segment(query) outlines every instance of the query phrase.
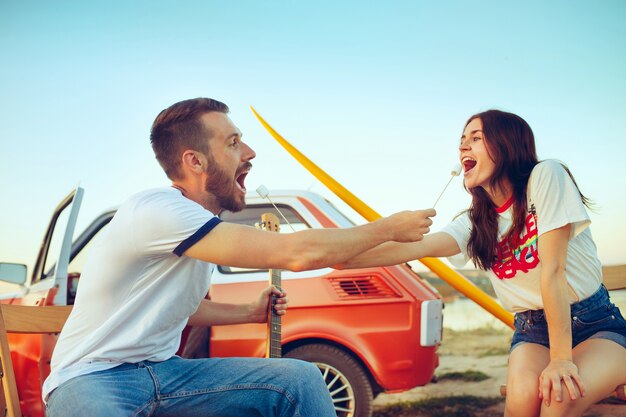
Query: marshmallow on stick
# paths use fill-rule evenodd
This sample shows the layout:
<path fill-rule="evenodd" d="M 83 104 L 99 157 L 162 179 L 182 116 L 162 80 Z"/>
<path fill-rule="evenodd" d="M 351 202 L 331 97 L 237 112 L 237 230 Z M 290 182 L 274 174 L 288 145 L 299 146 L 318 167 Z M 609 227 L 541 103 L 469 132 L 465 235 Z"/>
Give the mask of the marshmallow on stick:
<path fill-rule="evenodd" d="M 262 198 L 268 200 L 276 210 L 289 226 L 291 230 L 295 232 L 295 230 L 291 224 L 284 215 L 278 208 L 274 203 L 269 196 L 269 191 L 264 185 L 260 185 L 256 190 L 257 194 Z"/>
<path fill-rule="evenodd" d="M 440 199 L 450 183 L 455 176 L 459 176 L 462 170 L 462 165 L 458 163 L 454 165 L 454 166 L 450 173 L 451 177 L 450 178 L 436 200 L 432 207 L 433 208 L 434 208 L 439 200 Z"/>

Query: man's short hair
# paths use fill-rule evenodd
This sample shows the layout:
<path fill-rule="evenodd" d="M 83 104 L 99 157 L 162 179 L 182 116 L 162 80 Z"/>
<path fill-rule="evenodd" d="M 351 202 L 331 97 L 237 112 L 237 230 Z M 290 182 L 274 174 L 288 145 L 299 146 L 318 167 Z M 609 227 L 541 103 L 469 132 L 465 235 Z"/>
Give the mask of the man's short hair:
<path fill-rule="evenodd" d="M 151 129 L 150 139 L 156 158 L 170 180 L 182 179 L 181 164 L 181 155 L 185 150 L 190 149 L 201 152 L 206 155 L 210 154 L 207 139 L 211 137 L 213 132 L 203 124 L 200 118 L 204 113 L 215 112 L 228 113 L 229 109 L 227 105 L 219 101 L 208 98 L 195 98 L 176 103 L 162 111 L 156 118 Z"/>

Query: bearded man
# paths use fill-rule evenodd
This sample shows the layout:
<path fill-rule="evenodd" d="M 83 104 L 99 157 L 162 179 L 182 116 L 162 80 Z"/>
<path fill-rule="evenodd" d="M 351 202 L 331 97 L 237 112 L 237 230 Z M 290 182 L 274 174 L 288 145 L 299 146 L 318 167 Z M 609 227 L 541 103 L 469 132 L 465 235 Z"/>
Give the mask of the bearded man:
<path fill-rule="evenodd" d="M 237 305 L 214 302 L 205 298 L 215 264 L 260 269 L 272 268 L 299 271 L 336 265 L 387 241 L 408 242 L 420 240 L 429 230 L 434 210 L 402 212 L 366 225 L 344 229 L 316 229 L 289 234 L 269 233 L 250 227 L 221 221 L 218 215 L 223 210 L 239 211 L 245 206 L 245 180 L 256 154 L 242 139 L 242 134 L 227 115 L 229 110 L 225 104 L 209 98 L 197 98 L 177 103 L 159 113 L 152 127 L 151 142 L 156 158 L 171 181 L 171 186 L 143 191 L 133 196 L 121 206 L 92 251 L 83 272 L 73 310 L 59 338 L 52 360 L 52 371 L 43 388 L 48 417 L 173 416 L 336 416 L 329 393 L 316 365 L 294 359 L 226 358 L 183 359 L 175 355 L 180 343 L 182 330 L 186 325 L 207 326 L 265 322 L 271 294 L 278 296 L 274 308 L 278 314 L 285 314 L 288 304 L 287 294 L 271 286 L 248 304 Z"/>

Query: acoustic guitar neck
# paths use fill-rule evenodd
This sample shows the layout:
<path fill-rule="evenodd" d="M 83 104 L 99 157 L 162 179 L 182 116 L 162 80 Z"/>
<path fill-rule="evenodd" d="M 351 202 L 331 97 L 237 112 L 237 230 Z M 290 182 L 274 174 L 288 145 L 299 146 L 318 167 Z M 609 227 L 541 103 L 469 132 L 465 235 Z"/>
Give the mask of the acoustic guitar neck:
<path fill-rule="evenodd" d="M 281 316 L 276 313 L 274 307 L 277 296 L 273 295 L 268 310 L 268 320 L 266 356 L 270 358 L 280 358 L 282 355 L 281 330 Z M 272 213 L 265 213 L 262 215 L 261 228 L 271 232 L 280 232 L 280 223 L 278 217 Z M 277 269 L 269 269 L 269 284 L 281 289 L 282 282 L 281 275 L 281 270 Z"/>

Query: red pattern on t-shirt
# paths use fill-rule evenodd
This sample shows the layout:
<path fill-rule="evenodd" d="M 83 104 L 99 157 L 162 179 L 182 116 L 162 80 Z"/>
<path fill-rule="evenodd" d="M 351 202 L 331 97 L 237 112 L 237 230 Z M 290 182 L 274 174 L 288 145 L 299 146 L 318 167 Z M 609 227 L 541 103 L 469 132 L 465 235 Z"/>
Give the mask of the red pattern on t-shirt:
<path fill-rule="evenodd" d="M 538 237 L 536 218 L 534 215 L 534 207 L 533 206 L 527 216 L 525 228 L 524 232 L 517 241 L 511 242 L 503 240 L 498 243 L 496 258 L 492 270 L 499 279 L 509 279 L 515 277 L 518 271 L 526 273 L 536 267 L 539 263 L 537 243 Z M 515 249 L 510 249 L 513 245 Z"/>

